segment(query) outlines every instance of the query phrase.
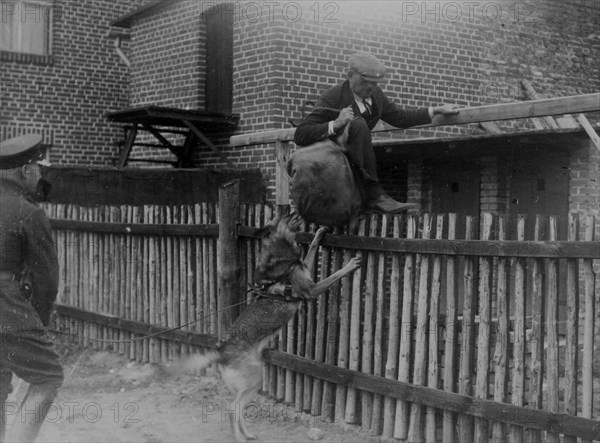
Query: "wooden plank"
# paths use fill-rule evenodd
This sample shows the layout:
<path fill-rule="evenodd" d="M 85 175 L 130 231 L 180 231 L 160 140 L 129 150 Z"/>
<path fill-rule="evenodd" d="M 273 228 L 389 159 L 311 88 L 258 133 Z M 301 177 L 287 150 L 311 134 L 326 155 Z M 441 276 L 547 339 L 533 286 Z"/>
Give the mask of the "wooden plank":
<path fill-rule="evenodd" d="M 362 267 L 354 272 L 351 299 L 351 306 L 349 352 L 349 369 L 356 371 L 359 369 L 360 361 L 360 332 L 362 287 L 361 286 L 363 272 Z M 347 390 L 345 419 L 346 423 L 354 423 L 358 422 L 357 403 L 358 393 L 354 389 L 350 388 Z M 366 220 L 362 219 L 359 225 L 358 236 L 365 236 L 366 230 Z"/>
<path fill-rule="evenodd" d="M 507 259 L 499 258 L 497 264 L 496 294 L 497 310 L 497 328 L 495 348 L 493 357 L 494 367 L 494 401 L 500 404 L 506 402 L 507 372 L 509 357 L 509 305 L 507 295 Z M 501 422 L 494 422 L 492 426 L 492 441 L 499 443 L 506 441 L 506 432 L 505 425 Z M 501 216 L 498 220 L 498 239 L 503 241 L 506 237 L 506 216 Z"/>
<path fill-rule="evenodd" d="M 532 409 L 542 409 L 543 389 L 544 330 L 545 317 L 544 294 L 544 262 L 540 259 L 534 259 L 531 268 L 531 290 L 532 320 L 530 344 L 531 346 L 530 355 L 530 387 L 529 404 Z M 544 236 L 544 217 L 537 214 L 534 229 L 534 240 L 541 240 Z M 542 435 L 540 430 L 530 428 L 527 432 L 527 438 L 529 443 L 536 443 L 542 440 Z"/>
<path fill-rule="evenodd" d="M 275 197 L 276 205 L 290 205 L 289 188 L 289 180 L 290 178 L 286 170 L 286 166 L 291 154 L 291 147 L 289 143 L 281 141 L 276 141 L 275 146 L 276 159 L 275 184 Z"/>
<path fill-rule="evenodd" d="M 600 111 L 600 93 L 588 94 L 511 103 L 505 103 L 473 107 L 461 108 L 459 114 L 452 116 L 436 115 L 430 124 L 422 125 L 418 127 L 425 127 L 462 124 L 501 120 L 505 120 L 577 113 Z M 296 128 L 290 128 L 231 136 L 230 141 L 230 146 L 240 146 L 269 143 L 277 141 L 292 141 Z"/>
<path fill-rule="evenodd" d="M 594 359 L 594 339 L 599 339 L 595 334 L 595 323 L 597 320 L 597 309 L 595 305 L 596 301 L 595 274 L 592 260 L 584 260 L 582 264 L 584 279 L 584 306 L 585 312 L 584 317 L 583 336 L 583 341 L 582 382 L 582 417 L 591 418 L 593 413 L 594 381 L 593 369 Z M 594 241 L 595 233 L 595 217 L 590 215 L 585 217 L 584 238 L 585 241 Z M 595 438 L 600 440 L 600 436 Z"/>
<path fill-rule="evenodd" d="M 525 361 L 525 318 L 526 314 L 525 293 L 526 286 L 525 277 L 525 264 L 523 259 L 518 258 L 514 260 L 515 277 L 514 284 L 514 319 L 513 362 L 511 404 L 521 407 L 524 403 L 525 379 L 525 369 L 524 365 Z M 519 215 L 517 222 L 517 240 L 523 241 L 525 233 L 525 223 L 526 219 L 524 215 Z M 513 426 L 510 430 L 511 442 L 521 442 L 523 439 L 523 428 L 519 426 Z"/>
<path fill-rule="evenodd" d="M 388 339 L 387 357 L 385 367 L 385 378 L 397 380 L 398 357 L 400 330 L 400 300 L 401 294 L 400 279 L 401 275 L 400 262 L 400 255 L 394 252 L 391 259 L 390 292 Z M 394 433 L 394 425 L 396 405 L 396 400 L 386 395 L 384 402 L 384 407 L 383 428 L 382 437 L 387 438 L 391 438 Z M 392 234 L 394 238 L 399 237 L 401 231 L 400 226 L 400 217 L 394 217 Z"/>
<path fill-rule="evenodd" d="M 365 284 L 363 285 L 364 301 L 363 327 L 361 345 L 362 343 L 362 352 L 361 371 L 372 375 L 373 361 L 374 333 L 374 302 L 376 285 L 375 266 L 377 258 L 375 253 L 371 252 L 366 255 L 366 263 Z M 366 392 L 361 393 L 362 409 L 361 429 L 367 433 L 371 430 L 373 415 L 373 397 L 371 393 Z M 375 237 L 377 234 L 378 223 L 380 219 L 380 215 L 374 214 L 370 217 L 369 236 Z"/>
<path fill-rule="evenodd" d="M 207 348 L 214 349 L 218 341 L 216 337 L 212 335 L 200 334 L 177 330 L 172 331 L 168 328 L 132 320 L 123 319 L 113 315 L 98 313 L 75 307 L 62 304 L 55 304 L 56 313 L 75 319 L 92 324 L 104 325 L 116 329 L 133 333 L 142 336 L 158 334 L 163 339 L 179 343 L 183 343 L 195 345 Z"/>
<path fill-rule="evenodd" d="M 325 357 L 325 363 L 334 366 L 337 358 L 337 344 L 339 337 L 339 305 L 340 285 L 336 284 L 329 292 L 327 302 L 327 325 Z M 335 418 L 336 386 L 330 382 L 326 381 L 323 387 L 323 395 L 321 411 L 321 419 L 325 422 L 332 422 Z M 333 254 L 331 274 L 343 268 L 343 254 L 341 250 L 335 249 L 332 254 Z"/>
<path fill-rule="evenodd" d="M 410 383 L 397 381 L 338 367 L 334 367 L 308 359 L 284 353 L 274 350 L 264 350 L 263 357 L 268 363 L 292 369 L 298 373 L 309 374 L 313 376 L 352 388 L 366 391 L 428 406 L 445 409 L 458 413 L 482 418 L 491 421 L 500 421 L 511 424 L 539 429 L 553 429 L 563 434 L 592 439 L 600 439 L 600 429 L 597 421 L 565 414 L 552 413 L 542 410 L 536 410 L 505 404 L 500 404 L 490 400 L 477 399 L 470 396 L 447 392 L 423 386 L 417 386 Z"/>
<path fill-rule="evenodd" d="M 118 167 L 120 169 L 124 168 L 127 164 L 128 159 L 131 153 L 132 148 L 136 138 L 138 130 L 138 124 L 133 124 L 130 128 L 122 151 L 119 158 Z"/>
<path fill-rule="evenodd" d="M 444 356 L 444 390 L 448 392 L 454 392 L 455 388 L 456 376 L 455 372 L 457 333 L 457 312 L 458 294 L 455 287 L 456 265 L 455 258 L 449 255 L 446 262 L 446 314 Z M 442 431 L 443 441 L 450 443 L 455 443 L 455 426 L 456 418 L 454 413 L 448 410 L 444 409 Z M 448 240 L 454 240 L 456 236 L 456 214 L 452 213 L 448 217 Z"/>
<path fill-rule="evenodd" d="M 579 113 L 576 118 L 581 125 L 584 129 L 590 138 L 595 147 L 600 151 L 600 137 L 594 129 L 583 113 Z"/>
<path fill-rule="evenodd" d="M 547 303 L 546 326 L 547 351 L 546 356 L 546 372 L 547 376 L 546 380 L 547 400 L 546 409 L 550 412 L 557 413 L 559 409 L 559 353 L 558 310 L 558 264 L 556 260 L 549 260 L 547 266 L 546 297 Z M 556 217 L 550 217 L 549 222 L 549 238 L 555 241 L 557 234 L 557 222 Z M 546 432 L 546 441 L 559 443 L 560 439 L 558 432 Z"/>
<path fill-rule="evenodd" d="M 525 80 L 521 80 L 521 85 L 525 92 L 528 100 L 538 100 L 540 99 L 538 94 L 533 87 L 529 81 Z M 547 116 L 542 119 L 549 128 L 553 129 L 557 129 L 559 127 L 552 117 Z"/>
<path fill-rule="evenodd" d="M 349 277 L 342 280 L 341 294 L 339 336 L 339 343 L 337 359 L 337 366 L 343 368 L 348 368 L 349 352 L 350 318 L 350 306 L 352 281 Z M 336 393 L 335 416 L 336 422 L 341 423 L 345 420 L 345 415 L 347 392 L 346 386 L 342 385 L 336 385 Z M 348 263 L 352 256 L 353 251 L 344 250 L 344 263 Z"/>
<path fill-rule="evenodd" d="M 353 236 L 344 235 L 334 236 L 328 234 L 323 237 L 322 245 L 327 246 L 354 249 L 410 253 L 435 254 L 459 256 L 495 257 L 584 258 L 596 259 L 600 258 L 600 251 L 596 244 L 592 242 L 550 241 L 537 242 L 531 241 L 510 241 L 455 240 L 417 239 L 403 239 Z M 310 243 L 312 236 L 300 232 L 297 236 L 297 241 L 302 244 Z"/>
<path fill-rule="evenodd" d="M 217 237 L 219 230 L 219 226 L 215 224 L 181 225 L 168 223 L 163 224 L 153 223 L 146 223 L 142 224 L 138 223 L 100 222 L 77 220 L 50 219 L 50 223 L 53 229 L 101 233 L 109 233 L 135 235 L 183 236 L 206 236 Z"/>
<path fill-rule="evenodd" d="M 564 386 L 565 412 L 572 415 L 577 415 L 578 410 L 577 406 L 578 366 L 579 342 L 578 338 L 579 320 L 579 272 L 578 261 L 570 258 L 567 262 L 567 275 L 566 326 L 565 349 L 565 382 Z M 568 218 L 568 240 L 574 241 L 578 240 L 579 230 L 577 214 L 569 213 Z M 564 443 L 577 443 L 577 439 L 571 436 L 565 436 Z"/>
<path fill-rule="evenodd" d="M 367 237 L 325 234 L 321 246 L 387 252 L 437 254 L 459 256 L 514 257 L 599 259 L 600 255 L 596 244 L 591 242 L 549 241 L 538 242 L 530 241 L 504 241 L 413 239 Z M 184 236 L 203 236 L 214 237 L 218 236 L 218 224 L 183 225 L 163 224 L 148 224 L 100 222 L 89 222 L 76 220 L 50 219 L 53 229 L 61 230 L 132 234 L 139 235 Z M 257 238 L 256 232 L 258 228 L 238 226 L 238 236 Z M 314 234 L 304 233 L 297 233 L 297 242 L 301 244 L 309 244 Z"/>
<path fill-rule="evenodd" d="M 428 334 L 429 338 L 428 373 L 427 385 L 431 388 L 437 389 L 439 381 L 439 364 L 438 360 L 439 344 L 439 309 L 441 286 L 441 273 L 442 269 L 441 256 L 434 256 L 431 284 L 431 301 L 429 311 L 429 330 Z M 437 420 L 437 412 L 435 408 L 428 407 L 426 414 L 426 441 L 430 441 L 435 442 L 438 425 Z M 444 224 L 444 216 L 440 214 L 436 219 L 436 238 L 441 239 L 443 234 Z"/>
<path fill-rule="evenodd" d="M 429 291 L 429 279 L 430 257 L 427 255 L 417 255 L 416 261 L 419 265 L 419 280 L 417 300 L 417 317 L 415 335 L 414 362 L 412 383 L 416 385 L 426 385 L 427 355 L 428 340 L 430 332 L 428 327 L 429 319 L 429 314 L 428 310 L 430 294 Z M 423 430 L 423 406 L 417 403 L 412 403 L 410 412 L 409 429 L 408 437 L 409 441 L 421 441 L 424 435 Z M 424 214 L 423 219 L 423 223 L 421 231 L 423 240 L 431 237 L 432 223 L 432 217 L 428 214 Z"/>
<path fill-rule="evenodd" d="M 166 275 L 166 291 L 162 298 L 166 303 L 166 316 L 163 325 L 174 326 L 173 299 L 174 292 L 173 291 L 174 283 L 173 266 L 174 254 L 176 250 L 173 245 L 174 241 L 173 237 L 168 236 L 165 238 L 166 244 L 166 249 L 163 256 L 157 255 L 157 260 L 164 257 L 166 264 L 166 272 L 162 275 Z M 163 208 L 159 207 L 155 207 L 155 216 L 157 216 L 156 211 L 160 212 L 163 222 L 172 224 L 172 208 L 168 206 Z M 168 342 L 166 348 L 167 353 L 160 356 L 164 359 L 170 359 L 174 358 L 173 353 L 173 347 L 171 342 Z M 155 300 L 151 301 L 153 306 L 159 306 L 161 301 L 157 297 L 158 290 L 150 295 Z M 155 307 L 155 315 L 154 322 L 158 322 L 156 315 L 157 311 Z M 151 364 L 156 361 L 151 360 Z M 157 278 L 160 276 L 154 274 Z"/>
<path fill-rule="evenodd" d="M 475 398 L 488 399 L 488 394 L 489 361 L 490 351 L 491 309 L 491 264 L 489 258 L 479 258 L 479 279 L 478 290 L 479 312 L 479 324 L 477 342 L 477 368 L 475 390 Z M 488 438 L 488 424 L 486 420 L 475 419 L 475 441 L 486 441 Z M 493 221 L 492 213 L 484 213 L 482 217 L 482 225 L 481 236 L 482 240 L 490 240 Z"/>
<path fill-rule="evenodd" d="M 219 187 L 219 234 L 218 238 L 219 244 L 217 248 L 218 260 L 217 264 L 218 276 L 219 329 L 219 337 L 223 338 L 239 312 L 238 307 L 228 308 L 240 302 L 240 294 L 244 293 L 240 285 L 240 270 L 238 252 L 238 245 L 237 226 L 239 222 L 240 205 L 239 194 L 239 180 L 234 180 Z"/>
<path fill-rule="evenodd" d="M 415 265 L 416 257 L 411 254 L 405 256 L 403 279 L 402 300 L 402 307 L 400 329 L 400 343 L 397 380 L 403 382 L 409 382 L 410 378 L 411 347 L 412 337 L 413 309 Z M 409 427 L 409 418 L 408 416 L 410 405 L 403 399 L 396 401 L 395 424 L 393 437 L 402 440 L 407 438 Z M 407 219 L 406 235 L 407 239 L 412 239 L 416 237 L 417 233 L 417 220 L 415 216 L 409 216 Z"/>
<path fill-rule="evenodd" d="M 378 254 L 376 299 L 375 302 L 375 322 L 373 358 L 373 374 L 380 376 L 384 376 L 383 364 L 384 328 L 387 312 L 386 307 L 386 300 L 390 297 L 385 293 L 385 288 L 387 284 L 386 277 L 386 262 L 388 258 L 384 253 Z M 384 408 L 384 396 L 376 395 L 373 402 L 373 410 L 371 432 L 375 435 L 379 435 L 382 433 Z M 388 221 L 392 216 L 382 216 L 381 225 L 379 236 L 383 237 L 387 236 L 388 226 Z M 400 292 L 394 292 L 390 288 L 390 294 L 397 294 Z"/>
<path fill-rule="evenodd" d="M 316 332 L 315 341 L 315 360 L 319 362 L 324 362 L 325 352 L 325 342 L 327 323 L 327 297 L 328 293 L 324 292 L 318 297 L 317 302 Z M 312 389 L 312 399 L 311 414 L 314 416 L 320 416 L 321 412 L 323 388 L 323 381 L 319 379 L 314 379 Z M 320 266 L 320 271 L 321 279 L 330 274 L 330 250 L 326 248 L 321 249 Z"/>
<path fill-rule="evenodd" d="M 474 259 L 470 257 L 465 257 L 463 274 L 464 286 L 463 311 L 459 369 L 458 390 L 460 394 L 471 396 L 472 392 L 473 359 L 474 349 Z M 474 429 L 472 417 L 463 414 L 458 416 L 458 440 L 461 442 L 474 441 L 473 436 Z M 465 239 L 471 239 L 474 235 L 474 219 L 471 215 L 466 217 Z"/>

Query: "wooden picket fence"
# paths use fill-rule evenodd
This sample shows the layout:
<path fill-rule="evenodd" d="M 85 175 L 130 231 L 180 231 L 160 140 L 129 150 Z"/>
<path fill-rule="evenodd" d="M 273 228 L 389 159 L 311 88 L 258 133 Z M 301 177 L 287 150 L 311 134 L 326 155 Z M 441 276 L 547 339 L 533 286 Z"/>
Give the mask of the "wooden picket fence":
<path fill-rule="evenodd" d="M 269 395 L 324 420 L 356 424 L 372 434 L 418 441 L 571 441 L 600 439 L 599 383 L 600 339 L 597 309 L 600 244 L 593 239 L 597 221 L 591 216 L 569 215 L 564 232 L 558 232 L 559 218 L 542 216 L 512 220 L 484 213 L 481 218 L 423 214 L 419 216 L 368 216 L 352 232 L 337 230 L 325 236 L 314 271 L 316 280 L 335 272 L 357 254 L 363 255 L 363 267 L 313 303 L 307 303 L 265 354 L 264 391 Z M 224 307 L 218 288 L 220 268 L 217 263 L 219 212 L 215 204 L 173 207 L 85 207 L 69 205 L 45 205 L 54 226 L 61 270 L 57 328 L 76 335 L 79 342 L 101 349 L 112 349 L 140 362 L 160 362 L 215 345 Z M 251 282 L 261 243 L 253 232 L 273 217 L 273 209 L 264 205 L 240 205 L 237 248 L 240 288 Z M 306 248 L 312 237 L 315 226 L 305 226 L 296 238 Z M 251 296 L 242 289 L 238 298 L 241 303 Z M 196 321 L 179 331 L 168 329 Z M 146 340 L 138 338 L 152 333 L 162 333 Z"/>

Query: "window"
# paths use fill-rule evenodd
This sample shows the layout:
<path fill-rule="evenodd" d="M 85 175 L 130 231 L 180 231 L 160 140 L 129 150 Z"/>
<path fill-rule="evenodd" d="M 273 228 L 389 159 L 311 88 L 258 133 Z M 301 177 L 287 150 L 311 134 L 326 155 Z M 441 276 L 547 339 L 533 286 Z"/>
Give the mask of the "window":
<path fill-rule="evenodd" d="M 53 10 L 51 1 L 7 0 L 0 0 L 0 51 L 45 56 L 51 55 L 51 29 Z"/>

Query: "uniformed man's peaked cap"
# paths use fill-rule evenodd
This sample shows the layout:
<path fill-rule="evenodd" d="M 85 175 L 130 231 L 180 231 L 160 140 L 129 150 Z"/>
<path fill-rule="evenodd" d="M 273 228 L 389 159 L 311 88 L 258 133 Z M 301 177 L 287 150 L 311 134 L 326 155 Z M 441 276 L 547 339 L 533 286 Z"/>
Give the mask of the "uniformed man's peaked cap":
<path fill-rule="evenodd" d="M 39 161 L 43 159 L 43 150 L 41 149 L 42 141 L 41 135 L 37 134 L 28 134 L 13 138 L 0 142 L 0 169 L 9 169 L 16 168 L 35 161 Z"/>
<path fill-rule="evenodd" d="M 359 73 L 364 80 L 377 82 L 385 80 L 386 74 L 386 68 L 376 57 L 370 54 L 361 52 L 351 55 L 349 59 L 349 70 Z"/>

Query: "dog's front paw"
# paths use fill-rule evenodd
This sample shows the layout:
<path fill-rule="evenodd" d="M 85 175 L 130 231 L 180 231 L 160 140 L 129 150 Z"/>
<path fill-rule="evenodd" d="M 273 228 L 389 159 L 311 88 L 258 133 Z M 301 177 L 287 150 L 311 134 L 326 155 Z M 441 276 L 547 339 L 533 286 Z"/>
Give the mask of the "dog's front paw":
<path fill-rule="evenodd" d="M 326 233 L 331 231 L 331 228 L 330 228 L 326 226 L 322 226 L 316 231 L 315 236 L 316 238 L 321 239 L 325 234 Z"/>
<path fill-rule="evenodd" d="M 360 268 L 362 263 L 362 258 L 361 256 L 358 256 L 351 258 L 348 264 L 351 267 L 352 271 L 356 270 Z"/>

